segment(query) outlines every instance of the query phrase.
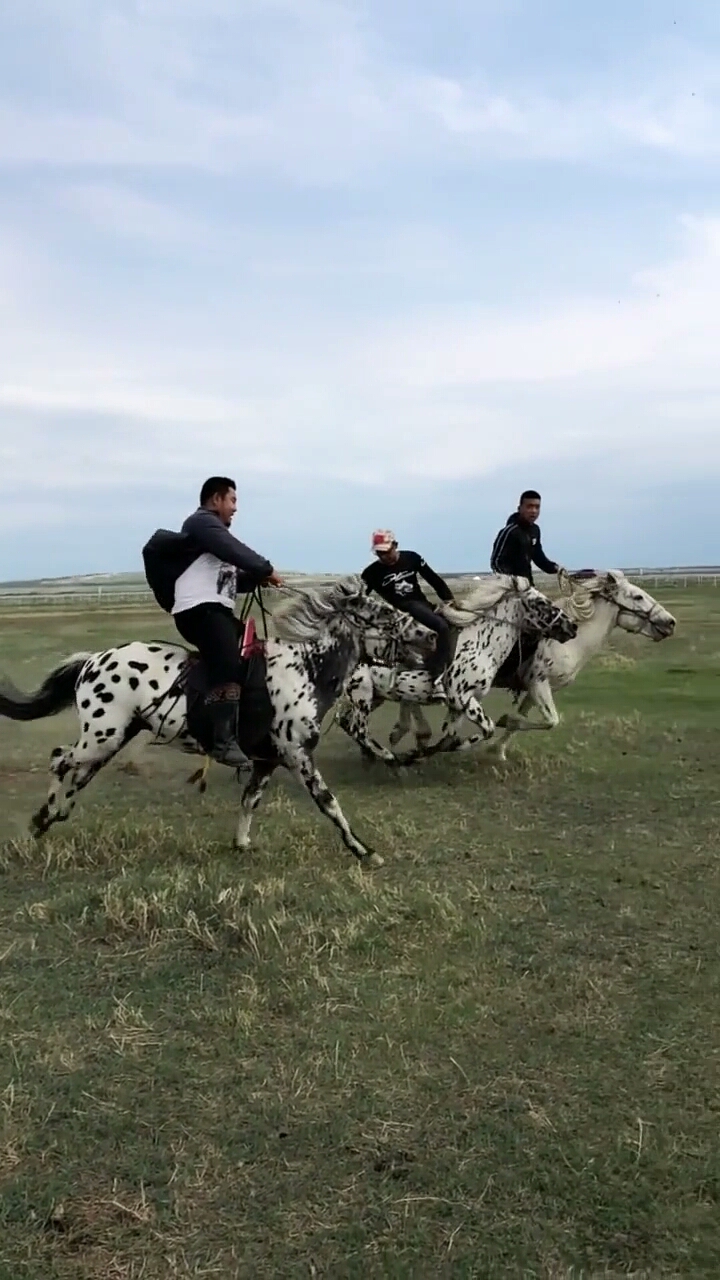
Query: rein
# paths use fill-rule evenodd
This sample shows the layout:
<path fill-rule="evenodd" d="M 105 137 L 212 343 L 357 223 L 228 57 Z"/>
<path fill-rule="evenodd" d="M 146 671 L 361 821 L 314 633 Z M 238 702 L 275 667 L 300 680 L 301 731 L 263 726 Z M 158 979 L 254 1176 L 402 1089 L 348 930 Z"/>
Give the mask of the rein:
<path fill-rule="evenodd" d="M 253 603 L 257 604 L 260 614 L 263 634 L 262 639 L 266 641 L 269 637 L 268 628 L 268 611 L 265 605 L 262 594 L 262 586 L 256 585 L 251 592 L 246 594 L 240 611 L 239 618 L 241 624 L 245 624 L 249 617 L 252 609 Z"/>

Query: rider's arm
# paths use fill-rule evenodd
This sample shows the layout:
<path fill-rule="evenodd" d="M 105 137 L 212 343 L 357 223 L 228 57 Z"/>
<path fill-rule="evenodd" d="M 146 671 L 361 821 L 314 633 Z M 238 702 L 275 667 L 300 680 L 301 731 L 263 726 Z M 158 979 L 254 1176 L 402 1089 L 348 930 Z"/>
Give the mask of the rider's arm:
<path fill-rule="evenodd" d="M 534 547 L 531 558 L 534 564 L 543 572 L 551 576 L 557 574 L 559 566 L 548 558 L 543 549 L 539 532 L 538 539 Z"/>
<path fill-rule="evenodd" d="M 432 569 L 422 557 L 418 555 L 418 560 L 417 571 L 432 588 L 443 602 L 450 602 L 453 598 L 453 594 L 445 581 L 436 573 Z"/>
<path fill-rule="evenodd" d="M 523 548 L 521 544 L 521 533 L 517 527 L 510 524 L 498 535 L 491 559 L 491 569 L 493 573 L 510 576 L 523 576 L 525 570 L 525 561 Z"/>
<path fill-rule="evenodd" d="M 367 589 L 374 591 L 389 603 L 396 605 L 397 602 L 391 589 L 385 588 L 382 584 L 382 567 L 378 562 L 374 562 L 361 572 L 361 578 Z"/>
<path fill-rule="evenodd" d="M 216 556 L 226 563 L 232 564 L 245 575 L 252 577 L 255 583 L 263 582 L 274 573 L 272 564 L 234 537 L 216 514 L 204 508 L 200 508 L 184 522 L 183 532 L 189 535 L 201 550 Z"/>

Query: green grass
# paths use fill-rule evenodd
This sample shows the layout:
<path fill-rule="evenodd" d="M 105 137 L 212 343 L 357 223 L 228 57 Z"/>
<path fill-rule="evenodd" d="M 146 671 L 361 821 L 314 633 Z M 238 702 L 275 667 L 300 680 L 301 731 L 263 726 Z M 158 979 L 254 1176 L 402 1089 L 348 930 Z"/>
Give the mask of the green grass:
<path fill-rule="evenodd" d="M 85 792 L 69 823 L 37 848 L 25 836 L 29 816 L 44 796 L 47 751 L 75 737 L 72 713 L 33 727 L 0 721 L 0 762 L 5 840 L 0 856 L 0 1277 L 9 1279 L 202 1277 L 690 1277 L 720 1275 L 720 956 L 719 945 L 720 590 L 660 593 L 679 618 L 679 635 L 661 646 L 625 637 L 559 698 L 561 730 L 516 739 L 512 763 L 500 771 L 478 754 L 430 761 L 405 777 L 362 766 L 354 746 L 331 729 L 317 756 L 354 826 L 387 858 L 382 871 L 362 872 L 293 780 L 275 779 L 253 825 L 254 849 L 241 856 L 229 852 L 239 796 L 232 776 L 215 767 L 204 798 L 185 785 L 193 760 L 133 746 L 129 773 L 115 762 Z M 161 614 L 2 619 L 0 667 L 28 688 L 67 652 L 129 638 L 173 635 Z"/>

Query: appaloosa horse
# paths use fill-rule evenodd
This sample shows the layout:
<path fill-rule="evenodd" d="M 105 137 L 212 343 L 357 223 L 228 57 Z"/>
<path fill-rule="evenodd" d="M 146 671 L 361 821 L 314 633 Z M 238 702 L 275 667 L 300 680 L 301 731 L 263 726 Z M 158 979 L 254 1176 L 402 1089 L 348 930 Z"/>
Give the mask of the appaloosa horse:
<path fill-rule="evenodd" d="M 451 749 L 460 741 L 457 731 L 466 718 L 478 726 L 483 741 L 493 736 L 495 725 L 481 704 L 497 673 L 518 641 L 549 636 L 562 645 L 577 636 L 577 624 L 525 579 L 497 575 L 475 587 L 459 608 L 447 604 L 440 607 L 440 612 L 456 630 L 454 653 L 444 678 L 445 694 L 448 709 L 438 743 L 424 747 L 419 743 L 416 751 L 403 757 L 400 762 L 409 763 L 423 755 Z M 391 666 L 362 664 L 347 683 L 344 697 L 337 713 L 338 723 L 360 746 L 366 756 L 372 755 L 390 764 L 397 764 L 400 758 L 372 738 L 368 730 L 368 719 L 373 709 L 383 700 L 425 702 L 432 701 L 432 682 L 429 673 L 420 670 L 400 671 Z"/>
<path fill-rule="evenodd" d="M 516 732 L 534 730 L 553 730 L 561 722 L 553 698 L 553 691 L 571 685 L 589 661 L 601 651 L 615 628 L 659 642 L 673 635 L 677 621 L 650 593 L 630 582 L 620 570 L 611 570 L 574 578 L 566 574 L 561 575 L 561 597 L 558 602 L 578 626 L 577 638 L 562 644 L 543 638 L 512 675 L 512 681 L 494 682 L 495 687 L 511 687 L 519 704 L 519 715 L 507 714 L 498 718 L 497 727 L 502 730 L 489 745 L 489 751 L 505 761 L 509 738 Z M 398 676 L 392 699 L 400 702 L 398 719 L 390 734 L 390 741 L 394 746 L 405 737 L 415 721 L 417 744 L 421 747 L 431 738 L 431 728 L 422 710 L 422 703 L 431 699 L 402 696 L 403 680 L 414 681 L 414 671 Z M 483 739 L 474 734 L 455 749 L 469 750 Z M 534 704 L 538 707 L 543 719 L 535 723 L 525 717 Z"/>
<path fill-rule="evenodd" d="M 283 765 L 303 783 L 314 802 L 339 830 L 345 846 L 359 859 L 381 866 L 383 860 L 353 833 L 339 804 L 315 766 L 312 755 L 320 737 L 322 720 L 335 702 L 363 652 L 362 636 L 369 628 L 390 640 L 400 635 L 406 641 L 427 641 L 429 630 L 365 589 L 360 579 L 355 576 L 318 591 L 305 591 L 272 615 L 277 636 L 264 642 L 263 652 L 253 657 L 255 677 L 249 684 L 264 693 L 265 701 L 252 704 L 263 721 L 249 736 L 240 712 L 240 738 L 254 764 L 243 795 L 235 843 L 239 849 L 248 846 L 252 816 L 275 769 Z M 0 683 L 0 713 L 15 720 L 32 721 L 52 715 L 76 703 L 82 731 L 76 745 L 55 748 L 50 761 L 51 781 L 47 800 L 33 817 L 32 830 L 38 836 L 70 815 L 77 794 L 137 733 L 148 729 L 159 743 L 197 751 L 202 744 L 202 714 L 198 714 L 197 729 L 188 724 L 188 695 L 200 664 L 179 644 L 133 642 L 98 653 L 73 655 L 52 672 L 35 694 L 23 694 L 7 681 Z"/>

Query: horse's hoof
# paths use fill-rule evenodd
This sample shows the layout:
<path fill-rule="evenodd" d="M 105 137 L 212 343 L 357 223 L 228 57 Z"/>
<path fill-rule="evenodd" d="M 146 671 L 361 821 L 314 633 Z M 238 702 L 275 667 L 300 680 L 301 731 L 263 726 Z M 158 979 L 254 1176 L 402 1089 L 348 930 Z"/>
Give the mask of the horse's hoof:
<path fill-rule="evenodd" d="M 509 727 L 509 717 L 507 713 L 503 713 L 495 722 L 496 728 L 505 729 Z"/>
<path fill-rule="evenodd" d="M 367 865 L 372 868 L 379 868 L 383 866 L 385 861 L 381 855 L 373 851 L 367 858 Z"/>

